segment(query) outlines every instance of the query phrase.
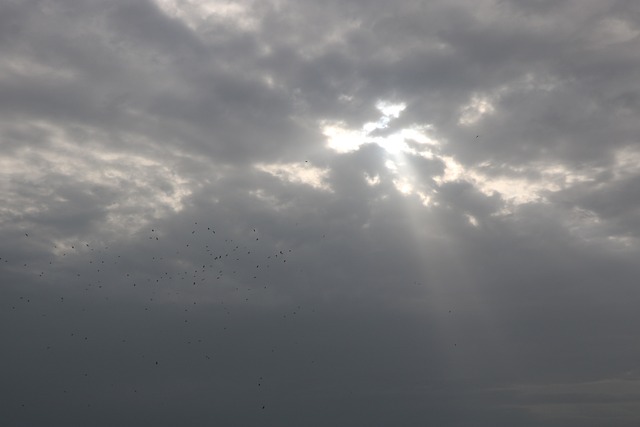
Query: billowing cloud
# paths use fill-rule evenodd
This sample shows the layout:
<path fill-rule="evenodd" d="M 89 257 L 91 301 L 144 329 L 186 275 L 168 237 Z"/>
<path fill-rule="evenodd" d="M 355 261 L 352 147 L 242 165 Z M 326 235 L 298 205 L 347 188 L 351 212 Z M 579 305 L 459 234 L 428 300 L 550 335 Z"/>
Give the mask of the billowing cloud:
<path fill-rule="evenodd" d="M 357 1 L 48 1 L 6 1 L 0 5 L 0 321 L 3 420 L 7 426 L 54 425 L 398 425 L 587 426 L 638 426 L 638 291 L 640 152 L 638 146 L 640 8 L 630 1 L 491 1 L 371 2 Z"/>

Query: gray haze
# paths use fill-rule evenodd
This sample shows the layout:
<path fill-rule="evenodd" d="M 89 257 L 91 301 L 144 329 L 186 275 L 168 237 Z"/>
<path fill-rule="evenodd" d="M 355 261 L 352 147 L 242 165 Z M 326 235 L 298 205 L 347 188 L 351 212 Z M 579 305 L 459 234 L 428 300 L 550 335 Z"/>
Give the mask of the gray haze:
<path fill-rule="evenodd" d="M 2 426 L 441 426 L 640 426 L 640 143 L 640 3 L 633 0 L 326 1 L 288 0 L 218 1 L 0 0 L 0 417 Z"/>

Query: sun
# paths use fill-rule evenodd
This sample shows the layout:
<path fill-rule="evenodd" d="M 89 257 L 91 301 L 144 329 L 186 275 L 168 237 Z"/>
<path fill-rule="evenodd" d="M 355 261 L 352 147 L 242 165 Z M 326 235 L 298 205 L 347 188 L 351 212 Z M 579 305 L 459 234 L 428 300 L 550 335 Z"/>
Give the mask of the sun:
<path fill-rule="evenodd" d="M 430 133 L 434 126 L 428 124 L 414 124 L 391 131 L 392 122 L 397 119 L 408 106 L 403 102 L 393 102 L 380 100 L 374 105 L 381 115 L 374 121 L 365 122 L 360 128 L 350 128 L 342 121 L 320 121 L 320 127 L 326 138 L 328 148 L 338 153 L 345 153 L 356 151 L 365 144 L 375 144 L 384 149 L 386 156 L 385 165 L 393 177 L 393 184 L 398 191 L 405 195 L 416 195 L 420 197 L 424 204 L 428 204 L 431 198 L 418 180 L 408 161 L 408 156 L 418 156 L 430 159 L 437 157 L 438 148 L 440 144 Z M 367 184 L 372 185 L 378 185 L 380 181 L 379 177 L 366 176 Z"/>
<path fill-rule="evenodd" d="M 381 116 L 375 121 L 368 122 L 363 124 L 360 129 L 351 129 L 347 128 L 344 122 L 336 121 L 321 121 L 320 125 L 323 133 L 327 138 L 327 144 L 329 148 L 340 153 L 344 153 L 357 150 L 362 145 L 368 143 L 376 143 L 389 152 L 396 152 L 402 148 L 395 147 L 393 143 L 400 142 L 395 134 L 386 137 L 376 136 L 374 132 L 388 128 L 391 121 L 398 118 L 402 111 L 406 110 L 406 103 L 392 103 L 385 101 L 377 101 L 376 108 L 381 112 Z"/>

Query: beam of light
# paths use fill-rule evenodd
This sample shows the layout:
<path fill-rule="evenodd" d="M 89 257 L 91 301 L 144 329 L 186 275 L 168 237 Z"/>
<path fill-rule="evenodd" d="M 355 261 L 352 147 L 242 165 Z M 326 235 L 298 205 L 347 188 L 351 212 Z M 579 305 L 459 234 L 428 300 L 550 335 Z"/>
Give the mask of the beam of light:
<path fill-rule="evenodd" d="M 402 196 L 401 208 L 413 238 L 409 243 L 421 261 L 417 271 L 420 282 L 427 284 L 415 293 L 410 293 L 404 303 L 407 309 L 434 314 L 439 330 L 440 349 L 446 356 L 451 372 L 461 372 L 472 368 L 466 366 L 469 360 L 457 345 L 455 336 L 460 336 L 460 330 L 469 327 L 477 328 L 491 348 L 509 348 L 499 320 L 491 308 L 493 303 L 482 292 L 482 286 L 468 266 L 478 264 L 467 259 L 467 254 L 456 245 L 460 244 L 452 238 L 451 227 L 467 227 L 463 233 L 472 237 L 484 229 L 485 218 L 472 211 L 458 212 L 445 205 L 438 193 L 440 188 L 452 182 L 467 181 L 489 197 L 498 191 L 502 195 L 511 190 L 513 203 L 526 203 L 527 198 L 550 189 L 549 185 L 536 188 L 504 185 L 497 179 L 479 169 L 466 166 L 446 151 L 446 143 L 435 136 L 436 132 L 431 125 L 424 126 L 414 125 L 391 132 L 394 122 L 406 108 L 405 104 L 380 103 L 375 105 L 382 114 L 378 120 L 366 123 L 359 129 L 351 129 L 343 123 L 321 122 L 328 148 L 338 153 L 346 153 L 358 150 L 363 144 L 375 144 L 384 149 L 386 156 L 384 165 L 388 172 L 385 177 Z M 416 169 L 423 159 L 440 162 L 445 169 L 439 176 L 436 168 L 428 180 L 423 171 Z M 489 104 L 478 101 L 474 105 L 476 115 L 491 111 Z M 464 311 L 459 322 L 452 323 L 449 309 Z M 369 185 L 379 185 L 381 178 L 364 175 Z M 517 362 L 504 357 L 503 364 L 517 370 Z M 451 260 L 456 268 L 447 268 Z M 471 347 L 481 345 L 476 341 Z M 448 262 L 439 262 L 445 258 Z"/>
<path fill-rule="evenodd" d="M 429 137 L 428 132 L 432 129 L 432 125 L 421 125 L 415 124 L 398 130 L 387 135 L 379 135 L 375 132 L 389 129 L 394 119 L 398 119 L 407 106 L 402 102 L 397 103 L 381 100 L 374 105 L 381 114 L 377 120 L 364 123 L 359 129 L 349 129 L 344 122 L 321 121 L 320 125 L 323 133 L 327 139 L 327 148 L 339 153 L 345 153 L 356 151 L 365 144 L 375 144 L 384 149 L 388 156 L 385 166 L 394 176 L 392 183 L 399 192 L 406 196 L 417 195 L 425 206 L 429 205 L 432 199 L 430 192 L 417 182 L 414 174 L 407 167 L 406 154 L 432 159 L 436 156 L 434 152 L 440 144 L 439 140 Z M 374 177 L 365 177 L 370 185 L 377 185 L 380 181 L 380 176 Z"/>

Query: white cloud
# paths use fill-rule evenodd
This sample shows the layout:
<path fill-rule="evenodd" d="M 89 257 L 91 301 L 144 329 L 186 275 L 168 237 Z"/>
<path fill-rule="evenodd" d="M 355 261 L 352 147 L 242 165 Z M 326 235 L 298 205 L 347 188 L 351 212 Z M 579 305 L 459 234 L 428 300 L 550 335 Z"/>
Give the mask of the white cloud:
<path fill-rule="evenodd" d="M 493 113 L 495 109 L 490 98 L 485 96 L 474 95 L 469 102 L 469 103 L 461 108 L 459 123 L 464 126 L 474 125 L 484 117 Z"/>
<path fill-rule="evenodd" d="M 27 145 L 19 148 L 11 155 L 0 156 L 0 175 L 4 184 L 0 188 L 4 202 L 0 211 L 3 215 L 18 216 L 26 212 L 31 215 L 45 217 L 51 208 L 50 204 L 38 202 L 38 198 L 23 195 L 20 187 L 12 183 L 31 182 L 43 197 L 53 197 L 56 203 L 76 203 L 59 194 L 60 178 L 84 191 L 93 191 L 97 189 L 114 195 L 109 200 L 97 200 L 96 210 L 105 210 L 107 221 L 104 228 L 113 232 L 125 230 L 133 231 L 145 225 L 148 221 L 181 211 L 183 207 L 183 200 L 191 194 L 194 183 L 189 179 L 176 172 L 171 163 L 166 163 L 159 157 L 149 157 L 108 148 L 104 143 L 104 136 L 87 129 L 85 137 L 94 139 L 80 142 L 64 129 L 42 122 L 24 123 L 25 129 L 34 128 L 47 135 L 46 145 L 34 149 Z"/>
<path fill-rule="evenodd" d="M 255 166 L 257 169 L 274 176 L 286 182 L 298 184 L 303 184 L 308 185 L 316 189 L 326 191 L 333 191 L 326 181 L 329 170 L 312 166 L 307 163 L 275 163 L 273 164 L 259 164 Z"/>
<path fill-rule="evenodd" d="M 258 29 L 259 21 L 253 10 L 253 2 L 249 1 L 209 0 L 155 0 L 158 5 L 166 14 L 182 21 L 193 30 L 198 30 L 204 25 L 209 25 L 213 23 L 222 22 L 233 25 L 244 31 L 255 31 Z"/>

